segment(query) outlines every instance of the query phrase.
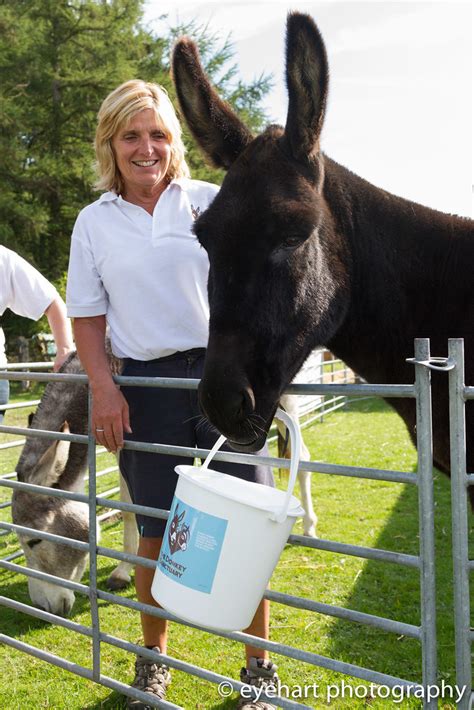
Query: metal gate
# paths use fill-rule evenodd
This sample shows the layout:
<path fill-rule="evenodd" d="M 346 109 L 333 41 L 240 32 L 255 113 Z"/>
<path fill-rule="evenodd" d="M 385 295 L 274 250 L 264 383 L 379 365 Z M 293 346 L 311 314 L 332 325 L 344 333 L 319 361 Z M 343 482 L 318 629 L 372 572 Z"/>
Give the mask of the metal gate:
<path fill-rule="evenodd" d="M 420 575 L 420 592 L 421 622 L 418 626 L 282 593 L 268 590 L 265 595 L 269 600 L 415 638 L 421 643 L 422 657 L 421 682 L 406 680 L 286 645 L 264 640 L 242 633 L 210 632 L 240 643 L 248 643 L 268 651 L 392 688 L 403 686 L 407 693 L 418 691 L 423 698 L 425 709 L 438 707 L 437 697 L 426 695 L 426 689 L 437 687 L 437 669 L 434 521 L 430 368 L 438 365 L 430 360 L 429 341 L 422 339 L 415 342 L 415 383 L 411 385 L 325 384 L 294 384 L 287 389 L 288 394 L 343 395 L 353 397 L 415 398 L 418 448 L 418 474 L 302 461 L 299 468 L 326 474 L 361 478 L 415 485 L 418 489 L 420 550 L 418 556 L 296 535 L 289 536 L 290 544 L 417 568 Z M 68 492 L 0 478 L 0 486 L 86 502 L 89 507 L 89 543 L 84 543 L 0 521 L 0 530 L 31 533 L 36 537 L 90 551 L 90 585 L 75 583 L 18 565 L 9 560 L 0 560 L 0 567 L 68 588 L 89 597 L 92 623 L 89 627 L 1 596 L 1 604 L 92 638 L 92 661 L 89 669 L 0 633 L 3 643 L 127 695 L 141 699 L 157 707 L 178 707 L 166 701 L 151 701 L 149 697 L 119 681 L 105 676 L 101 670 L 101 645 L 105 643 L 155 660 L 160 659 L 170 666 L 217 684 L 226 682 L 238 691 L 243 684 L 235 680 L 171 657 L 157 654 L 101 631 L 98 601 L 102 600 L 182 623 L 163 610 L 97 589 L 97 556 L 101 555 L 154 568 L 154 561 L 99 546 L 96 536 L 97 506 L 105 503 L 116 510 L 135 512 L 166 519 L 168 512 L 117 501 L 106 501 L 96 494 L 95 479 L 96 467 L 94 435 L 90 428 L 87 436 L 71 435 L 0 426 L 0 432 L 76 441 L 88 446 L 89 468 L 89 495 Z M 450 375 L 452 386 L 451 407 L 456 426 L 452 444 L 453 466 L 453 506 L 458 514 L 452 516 L 456 526 L 455 543 L 457 592 L 456 604 L 458 683 L 466 687 L 462 708 L 468 707 L 471 685 L 468 580 L 469 561 L 467 557 L 466 494 L 465 454 L 462 409 L 465 398 L 474 398 L 474 389 L 459 384 L 460 368 L 455 366 Z M 116 381 L 123 385 L 192 389 L 197 386 L 197 380 L 116 377 Z M 182 447 L 126 442 L 127 448 L 164 454 L 180 454 L 191 458 L 205 456 L 207 451 Z M 85 376 L 20 373 L 0 373 L 0 379 L 85 381 Z M 218 453 L 215 460 L 265 463 L 284 468 L 285 460 L 241 454 Z M 308 707 L 280 695 L 277 705 L 284 708 Z M 450 358 L 460 362 L 459 349 L 450 351 Z M 457 341 L 449 347 L 459 348 Z"/>

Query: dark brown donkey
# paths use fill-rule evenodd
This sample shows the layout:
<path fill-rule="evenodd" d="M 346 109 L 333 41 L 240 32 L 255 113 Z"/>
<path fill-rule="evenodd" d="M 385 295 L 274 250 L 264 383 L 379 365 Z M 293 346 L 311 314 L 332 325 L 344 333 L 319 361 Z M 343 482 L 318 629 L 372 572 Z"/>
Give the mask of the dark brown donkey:
<path fill-rule="evenodd" d="M 391 194 L 368 183 L 322 153 L 319 142 L 328 91 L 328 64 L 323 40 L 310 16 L 290 14 L 287 27 L 287 79 L 289 103 L 286 127 L 271 125 L 260 136 L 254 138 L 230 108 L 219 99 L 201 68 L 195 43 L 185 38 L 179 41 L 174 52 L 173 73 L 182 110 L 194 136 L 213 163 L 228 170 L 219 194 L 195 224 L 195 234 L 209 255 L 210 338 L 200 396 L 201 408 L 213 424 L 230 439 L 237 450 L 254 451 L 261 446 L 282 392 L 313 348 L 324 343 L 370 383 L 408 383 L 414 380 L 414 369 L 405 359 L 413 355 L 414 337 L 431 337 L 433 355 L 445 355 L 449 336 L 466 338 L 468 382 L 474 384 L 474 237 L 472 220 L 444 214 Z M 447 374 L 433 374 L 435 462 L 443 471 L 449 471 Z M 414 438 L 415 413 L 413 400 L 391 400 Z M 474 426 L 472 406 L 468 407 L 468 431 L 472 437 Z"/>

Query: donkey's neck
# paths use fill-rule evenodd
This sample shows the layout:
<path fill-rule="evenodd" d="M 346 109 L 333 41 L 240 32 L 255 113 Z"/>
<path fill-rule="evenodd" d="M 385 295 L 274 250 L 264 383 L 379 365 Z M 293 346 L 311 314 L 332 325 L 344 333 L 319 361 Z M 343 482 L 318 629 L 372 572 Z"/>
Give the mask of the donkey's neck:
<path fill-rule="evenodd" d="M 338 231 L 343 234 L 349 246 L 347 261 L 350 283 L 350 304 L 344 321 L 327 345 L 368 381 L 391 382 L 413 380 L 413 371 L 403 361 L 413 355 L 413 340 L 417 337 L 431 337 L 438 354 L 443 354 L 448 338 L 463 334 L 462 320 L 467 314 L 453 311 L 447 306 L 447 298 L 453 303 L 467 303 L 472 281 L 470 269 L 474 256 L 473 223 L 468 219 L 444 214 L 393 195 L 372 185 L 326 157 L 325 196 Z"/>

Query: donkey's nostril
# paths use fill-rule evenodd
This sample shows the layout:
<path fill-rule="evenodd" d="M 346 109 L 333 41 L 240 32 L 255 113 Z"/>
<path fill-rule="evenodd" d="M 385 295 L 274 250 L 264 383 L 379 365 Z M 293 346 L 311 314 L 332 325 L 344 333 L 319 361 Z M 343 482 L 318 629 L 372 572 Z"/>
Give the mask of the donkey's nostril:
<path fill-rule="evenodd" d="M 232 395 L 228 396 L 229 411 L 236 417 L 241 420 L 245 419 L 254 412 L 255 404 L 255 400 L 252 389 L 250 387 L 246 387 L 238 392 L 233 393 Z"/>
<path fill-rule="evenodd" d="M 255 397 L 252 389 L 250 386 L 246 386 L 242 392 L 243 403 L 242 401 L 241 414 L 242 418 L 246 418 L 255 411 Z"/>

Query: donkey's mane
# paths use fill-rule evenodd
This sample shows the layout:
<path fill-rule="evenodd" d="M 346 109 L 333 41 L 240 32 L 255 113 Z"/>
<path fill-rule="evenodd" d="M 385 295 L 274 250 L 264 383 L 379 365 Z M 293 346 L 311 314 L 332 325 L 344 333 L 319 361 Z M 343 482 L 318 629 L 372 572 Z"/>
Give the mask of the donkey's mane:
<path fill-rule="evenodd" d="M 393 194 L 377 187 L 325 156 L 324 197 L 329 206 L 338 232 L 343 233 L 349 249 L 348 260 L 351 288 L 350 304 L 343 325 L 327 345 L 364 376 L 370 377 L 370 356 L 364 351 L 361 357 L 360 341 L 367 339 L 370 350 L 374 349 L 374 328 L 377 332 L 377 348 L 390 349 L 396 357 L 410 349 L 414 338 L 429 334 L 444 349 L 448 338 L 464 334 L 463 321 L 466 313 L 456 308 L 443 319 L 441 307 L 446 310 L 446 286 L 450 288 L 450 297 L 461 298 L 471 292 L 472 276 L 471 265 L 474 261 L 474 243 L 472 239 L 472 221 L 468 218 L 446 214 Z M 391 356 L 386 359 L 385 381 L 390 381 Z M 353 348 L 356 337 L 358 346 Z"/>

